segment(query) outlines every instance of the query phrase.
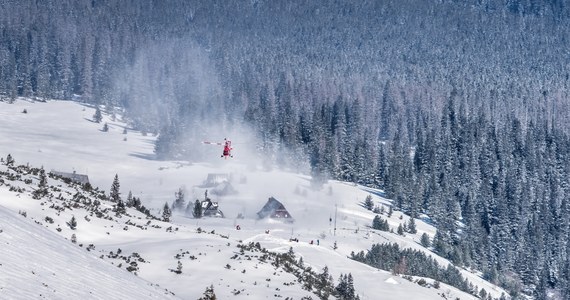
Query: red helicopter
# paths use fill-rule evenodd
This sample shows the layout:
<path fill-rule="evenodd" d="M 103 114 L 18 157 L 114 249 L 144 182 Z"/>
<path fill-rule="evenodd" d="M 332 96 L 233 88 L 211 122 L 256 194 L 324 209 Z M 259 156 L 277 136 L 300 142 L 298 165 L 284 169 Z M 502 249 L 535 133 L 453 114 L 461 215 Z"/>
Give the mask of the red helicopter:
<path fill-rule="evenodd" d="M 219 142 L 213 142 L 205 141 L 202 143 L 207 144 L 224 146 L 223 151 L 221 157 L 227 159 L 228 157 L 233 158 L 233 156 L 231 153 L 231 152 L 233 148 L 231 146 L 231 141 L 225 138 L 223 143 Z"/>

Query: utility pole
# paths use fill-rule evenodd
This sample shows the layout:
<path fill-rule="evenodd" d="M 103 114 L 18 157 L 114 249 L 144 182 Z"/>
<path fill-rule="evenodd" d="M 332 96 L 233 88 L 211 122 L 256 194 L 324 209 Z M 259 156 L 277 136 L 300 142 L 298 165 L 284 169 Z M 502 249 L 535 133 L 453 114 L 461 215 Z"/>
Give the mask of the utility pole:
<path fill-rule="evenodd" d="M 337 224 L 337 205 L 335 202 L 335 211 L 334 226 L 334 234 L 332 235 L 336 236 Z"/>

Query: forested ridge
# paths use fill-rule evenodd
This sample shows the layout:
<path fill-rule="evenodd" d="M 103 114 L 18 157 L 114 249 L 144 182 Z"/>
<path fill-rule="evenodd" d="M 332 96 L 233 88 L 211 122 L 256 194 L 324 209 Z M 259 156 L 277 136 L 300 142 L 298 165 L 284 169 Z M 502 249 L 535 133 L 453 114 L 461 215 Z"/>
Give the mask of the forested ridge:
<path fill-rule="evenodd" d="M 569 299 L 570 257 L 568 212 L 570 164 L 570 110 L 568 95 L 570 56 L 570 6 L 563 1 L 410 1 L 190 1 L 0 1 L 0 95 L 9 102 L 18 96 L 73 99 L 101 106 L 110 111 L 121 109 L 135 128 L 160 135 L 155 149 L 159 158 L 201 159 L 199 150 L 194 149 L 205 129 L 216 125 L 223 131 L 242 124 L 256 129 L 257 149 L 268 165 L 302 169 L 307 165 L 315 178 L 347 180 L 384 189 L 398 208 L 416 216 L 426 212 L 440 229 L 434 240 L 434 249 L 458 264 L 482 269 L 488 279 L 509 287 L 513 294 L 525 293 L 544 300 L 550 295 Z"/>

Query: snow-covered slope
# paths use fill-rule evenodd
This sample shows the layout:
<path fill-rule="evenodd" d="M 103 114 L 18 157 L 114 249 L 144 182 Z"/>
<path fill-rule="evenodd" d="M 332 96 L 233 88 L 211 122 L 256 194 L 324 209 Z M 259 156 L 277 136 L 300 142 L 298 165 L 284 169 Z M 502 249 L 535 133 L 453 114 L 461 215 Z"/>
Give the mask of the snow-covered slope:
<path fill-rule="evenodd" d="M 58 235 L 9 210 L 0 205 L 0 298 L 5 299 L 153 299 L 173 299 L 169 292 L 109 264 L 105 264 L 88 252 L 63 239 Z M 2 199 L 7 195 L 2 194 Z"/>
<path fill-rule="evenodd" d="M 123 200 L 129 190 L 157 215 L 165 202 L 172 204 L 176 190 L 185 188 L 187 203 L 203 198 L 208 188 L 210 197 L 219 204 L 226 217 L 222 219 L 212 218 L 194 219 L 178 212 L 170 223 L 150 219 L 131 208 L 119 217 L 112 212 L 113 204 L 103 200 L 96 212 L 83 202 L 74 200 L 78 192 L 92 198 L 100 192 L 89 194 L 56 178 L 50 178 L 48 182 L 60 192 L 36 201 L 31 194 L 38 184 L 38 175 L 25 171 L 20 179 L 8 180 L 0 186 L 0 205 L 9 218 L 2 217 L 0 225 L 8 228 L 14 218 L 25 218 L 5 211 L 26 211 L 25 226 L 37 227 L 33 233 L 45 237 L 53 251 L 66 253 L 72 250 L 94 260 L 90 263 L 96 271 L 112 269 L 107 275 L 120 281 L 130 279 L 144 295 L 170 297 L 159 288 L 170 290 L 177 298 L 196 299 L 202 295 L 206 287 L 212 285 L 219 299 L 238 297 L 258 299 L 317 297 L 312 291 L 307 290 L 294 272 L 287 271 L 259 249 L 240 250 L 243 246 L 257 243 L 271 253 L 285 253 L 292 249 L 295 259 L 302 258 L 305 266 L 319 273 L 327 266 L 336 284 L 341 274 L 352 273 L 356 291 L 362 299 L 450 299 L 477 299 L 473 296 L 443 284 L 438 290 L 430 286 L 433 280 L 427 278 L 428 286 L 424 287 L 387 271 L 375 269 L 347 258 L 351 252 L 367 251 L 375 243 L 397 243 L 402 248 L 412 248 L 428 252 L 443 265 L 449 264 L 420 245 L 419 238 L 424 231 L 431 236 L 436 232 L 432 226 L 417 219 L 418 233 L 404 236 L 369 229 L 375 214 L 361 207 L 365 197 L 371 194 L 376 205 L 390 206 L 390 201 L 379 196 L 380 192 L 341 182 L 330 181 L 319 189 L 312 188 L 311 179 L 303 175 L 279 171 L 263 171 L 236 155 L 233 160 L 220 160 L 218 152 L 212 152 L 212 160 L 199 163 L 154 160 L 152 137 L 143 135 L 105 116 L 110 128 L 109 132 L 101 131 L 102 125 L 91 121 L 95 109 L 74 102 L 52 101 L 44 103 L 21 100 L 13 104 L 0 103 L 0 147 L 0 157 L 12 156 L 18 165 L 43 166 L 46 171 L 53 170 L 88 174 L 93 186 L 108 193 L 115 173 L 119 175 Z M 274 197 L 283 203 L 296 222 L 290 223 L 257 219 L 257 213 L 270 197 Z M 71 272 L 83 272 L 73 260 L 47 260 L 42 256 L 27 255 L 30 264 L 48 269 L 55 263 Z M 227 195 L 215 195 L 215 187 L 203 185 L 209 174 L 218 174 L 230 181 L 236 193 Z M 476 274 L 463 270 L 463 275 L 476 286 L 498 298 L 503 291 L 483 280 Z M 101 283 L 87 290 L 123 299 L 121 290 L 114 288 L 102 278 Z M 45 298 L 75 298 L 65 286 L 46 283 L 58 293 Z M 393 229 L 410 218 L 395 211 L 391 217 L 383 216 Z M 18 247 L 32 252 L 42 244 L 42 239 L 32 239 Z M 11 236 L 23 241 L 28 230 L 16 231 L 24 225 L 10 228 Z M 0 255 L 1 265 L 15 264 L 19 257 Z M 34 288 L 23 280 L 12 283 L 12 290 Z M 13 278 L 28 278 L 27 269 L 13 269 Z M 130 265 L 137 276 L 161 287 L 155 289 L 126 270 Z M 78 222 L 75 231 L 66 225 L 73 216 Z M 10 173 L 16 172 L 2 165 L 0 171 Z M 74 233 L 78 242 L 74 245 L 69 241 Z M 61 278 L 77 279 L 71 275 L 61 273 Z M 180 274 L 175 273 L 179 260 L 182 269 Z M 4 242 L 7 229 L 0 236 Z"/>

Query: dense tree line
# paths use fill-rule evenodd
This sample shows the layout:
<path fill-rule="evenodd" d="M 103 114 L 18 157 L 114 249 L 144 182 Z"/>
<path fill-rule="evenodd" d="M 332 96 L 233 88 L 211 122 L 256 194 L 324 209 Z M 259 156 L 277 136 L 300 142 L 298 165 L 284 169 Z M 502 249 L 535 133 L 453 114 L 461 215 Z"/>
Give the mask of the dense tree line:
<path fill-rule="evenodd" d="M 275 3 L 266 1 L 119 1 L 2 1 L 3 14 L 0 18 L 0 91 L 5 97 L 32 96 L 71 99 L 75 93 L 85 102 L 125 107 L 135 126 L 145 130 L 164 133 L 171 147 L 157 148 L 160 154 L 177 155 L 185 149 L 179 140 L 184 133 L 203 130 L 212 115 L 225 129 L 245 118 L 259 128 L 264 151 L 275 151 L 275 143 L 296 149 L 308 142 L 307 132 L 299 132 L 326 125 L 312 140 L 319 145 L 327 134 L 334 134 L 341 157 L 362 155 L 380 139 L 389 141 L 397 131 L 403 132 L 403 137 L 415 142 L 414 127 L 423 121 L 432 122 L 438 118 L 446 98 L 454 88 L 470 110 L 483 107 L 496 119 L 512 112 L 526 120 L 544 116 L 561 126 L 568 125 L 567 105 L 563 101 L 567 95 L 567 29 L 570 6 L 561 1 L 392 1 L 353 3 L 346 1 L 323 1 Z M 303 149 L 318 162 L 324 154 L 315 150 Z M 348 115 L 339 121 L 340 112 Z"/>
<path fill-rule="evenodd" d="M 209 132 L 225 133 L 241 125 L 255 127 L 256 149 L 266 160 L 266 164 L 309 169 L 317 179 L 335 178 L 383 188 L 398 208 L 411 214 L 428 213 L 438 226 L 433 249 L 459 264 L 481 268 L 489 279 L 542 298 L 554 291 L 569 297 L 570 252 L 568 223 L 569 141 L 570 116 L 568 103 L 570 6 L 561 0 L 447 1 L 424 1 L 402 0 L 380 1 L 174 1 L 16 1 L 0 0 L 0 97 L 10 101 L 19 96 L 72 99 L 103 106 L 109 113 L 122 108 L 134 128 L 159 134 L 155 152 L 159 158 L 199 159 L 201 154 L 196 145 Z"/>
<path fill-rule="evenodd" d="M 483 270 L 488 280 L 506 286 L 516 294 L 521 291 L 521 287 L 530 287 L 537 299 L 543 299 L 551 291 L 563 291 L 563 296 L 568 298 L 569 250 L 570 231 L 568 221 L 570 193 L 569 185 L 570 175 L 570 140 L 568 135 L 545 120 L 536 124 L 531 121 L 524 125 L 515 116 L 504 120 L 491 120 L 483 112 L 469 117 L 450 100 L 445 109 L 439 125 L 424 132 L 418 129 L 418 142 L 413 148 L 394 145 L 388 155 L 389 166 L 384 181 L 388 196 L 395 199 L 399 208 L 413 215 L 419 212 L 428 213 L 435 221 L 439 230 L 432 241 L 434 249 L 457 264 L 470 266 Z"/>
<path fill-rule="evenodd" d="M 422 251 L 411 249 L 400 249 L 397 244 L 374 244 L 371 249 L 366 252 L 352 253 L 350 258 L 384 270 L 391 270 L 394 274 L 398 274 L 426 277 L 454 286 L 462 291 L 476 295 L 479 292 L 477 287 L 465 279 L 457 269 L 451 265 L 445 267 L 438 264 L 432 257 L 428 256 Z"/>

